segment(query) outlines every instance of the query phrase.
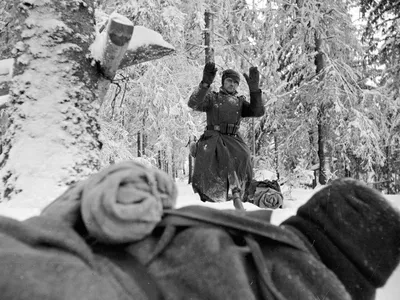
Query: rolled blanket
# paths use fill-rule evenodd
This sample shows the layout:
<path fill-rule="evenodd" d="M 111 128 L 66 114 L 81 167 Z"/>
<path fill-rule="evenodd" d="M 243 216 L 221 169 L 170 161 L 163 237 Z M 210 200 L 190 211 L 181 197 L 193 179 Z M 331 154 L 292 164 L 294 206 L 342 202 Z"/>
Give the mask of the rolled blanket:
<path fill-rule="evenodd" d="M 47 208 L 42 213 L 48 216 L 58 215 L 60 207 L 64 213 L 63 218 L 70 220 L 75 213 L 79 202 L 80 204 L 80 212 L 84 224 L 90 236 L 104 243 L 125 243 L 137 241 L 147 236 L 161 219 L 164 208 L 171 208 L 175 206 L 177 195 L 177 188 L 172 179 L 165 173 L 157 169 L 148 167 L 132 161 L 128 161 L 113 165 L 93 175 L 86 180 L 78 183 L 69 189 Z"/>
<path fill-rule="evenodd" d="M 279 182 L 275 181 L 271 181 L 267 180 L 261 181 L 252 180 L 248 185 L 245 192 L 244 200 L 254 204 L 259 207 L 264 208 L 272 209 L 281 208 L 283 204 L 283 196 L 280 190 Z"/>
<path fill-rule="evenodd" d="M 254 193 L 253 203 L 261 208 L 266 208 L 275 209 L 281 207 L 283 203 L 283 194 L 271 188 L 263 188 L 258 190 L 257 190 L 255 194 Z"/>

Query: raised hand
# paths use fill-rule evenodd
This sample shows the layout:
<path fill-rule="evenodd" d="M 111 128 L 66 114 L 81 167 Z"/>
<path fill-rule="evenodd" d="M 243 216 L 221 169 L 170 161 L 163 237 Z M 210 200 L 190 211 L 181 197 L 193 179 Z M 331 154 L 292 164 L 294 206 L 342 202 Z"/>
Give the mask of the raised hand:
<path fill-rule="evenodd" d="M 260 75 L 258 70 L 257 67 L 250 67 L 249 70 L 249 75 L 248 75 L 245 73 L 243 73 L 243 75 L 247 82 L 250 90 L 250 92 L 255 92 L 259 90 L 259 83 Z"/>
<path fill-rule="evenodd" d="M 211 85 L 214 80 L 215 77 L 217 72 L 217 68 L 215 67 L 215 63 L 211 62 L 207 62 L 205 66 L 203 72 L 203 77 L 202 82 L 207 84 Z"/>

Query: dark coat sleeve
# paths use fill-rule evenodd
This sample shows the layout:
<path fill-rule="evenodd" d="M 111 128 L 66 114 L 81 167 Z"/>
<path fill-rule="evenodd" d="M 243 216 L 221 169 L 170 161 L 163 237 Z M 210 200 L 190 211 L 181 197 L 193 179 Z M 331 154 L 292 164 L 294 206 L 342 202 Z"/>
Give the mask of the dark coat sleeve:
<path fill-rule="evenodd" d="M 250 103 L 246 101 L 243 102 L 242 115 L 240 116 L 245 117 L 260 117 L 264 115 L 265 113 L 265 109 L 262 97 L 262 93 L 260 89 L 256 92 L 250 92 Z"/>
<path fill-rule="evenodd" d="M 200 111 L 205 112 L 209 110 L 212 104 L 213 94 L 213 93 L 210 88 L 203 87 L 201 84 L 196 89 L 191 95 L 188 102 L 188 106 L 193 109 L 197 111 Z"/>

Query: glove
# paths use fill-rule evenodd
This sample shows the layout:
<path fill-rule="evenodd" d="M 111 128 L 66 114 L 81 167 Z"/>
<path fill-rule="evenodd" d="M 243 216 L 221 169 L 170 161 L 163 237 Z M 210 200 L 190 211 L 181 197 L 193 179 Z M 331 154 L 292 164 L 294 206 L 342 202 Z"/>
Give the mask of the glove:
<path fill-rule="evenodd" d="M 249 70 L 249 75 L 248 75 L 245 73 L 243 73 L 243 75 L 246 80 L 250 90 L 250 92 L 255 92 L 259 90 L 259 78 L 260 76 L 257 67 L 250 67 Z"/>
<path fill-rule="evenodd" d="M 211 85 L 214 79 L 217 72 L 217 68 L 215 67 L 215 63 L 211 62 L 207 62 L 205 66 L 203 72 L 203 77 L 202 82 L 207 84 Z"/>

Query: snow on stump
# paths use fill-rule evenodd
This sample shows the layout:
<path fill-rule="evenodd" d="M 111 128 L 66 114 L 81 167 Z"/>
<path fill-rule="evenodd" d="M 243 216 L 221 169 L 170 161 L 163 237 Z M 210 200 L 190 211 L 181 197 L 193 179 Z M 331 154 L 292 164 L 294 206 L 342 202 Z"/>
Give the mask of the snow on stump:
<path fill-rule="evenodd" d="M 91 48 L 92 55 L 95 60 L 100 63 L 100 68 L 106 78 L 113 79 L 119 67 L 121 61 L 127 49 L 132 36 L 134 25 L 130 20 L 120 14 L 114 13 L 110 17 L 107 23 L 106 29 L 96 36 L 96 39 Z"/>
<path fill-rule="evenodd" d="M 110 14 L 110 16 L 103 31 L 99 32 L 94 42 L 91 46 L 91 53 L 93 58 L 100 66 L 100 68 L 106 78 L 111 79 L 115 76 L 117 70 L 140 63 L 157 59 L 167 55 L 175 51 L 174 47 L 165 41 L 159 33 L 141 26 L 134 26 L 130 20 L 123 16 L 117 13 Z"/>
<path fill-rule="evenodd" d="M 165 41 L 160 34 L 154 31 L 142 26 L 135 26 L 132 38 L 129 44 L 125 55 L 122 60 L 120 64 L 120 68 L 124 68 L 133 65 L 148 61 L 157 59 L 170 54 L 175 51 L 174 47 Z"/>

